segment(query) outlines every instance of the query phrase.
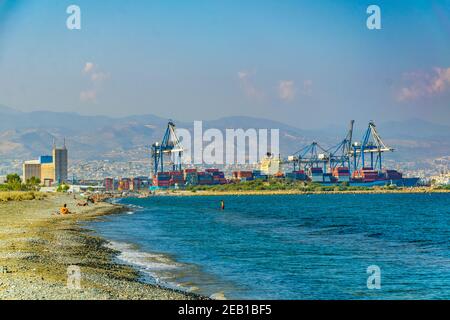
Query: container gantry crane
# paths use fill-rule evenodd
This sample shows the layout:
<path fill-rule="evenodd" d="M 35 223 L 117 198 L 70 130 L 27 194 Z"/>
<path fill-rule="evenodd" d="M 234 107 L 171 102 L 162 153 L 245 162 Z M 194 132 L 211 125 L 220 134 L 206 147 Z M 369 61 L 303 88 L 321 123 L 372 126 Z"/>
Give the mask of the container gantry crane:
<path fill-rule="evenodd" d="M 158 172 L 164 172 L 164 162 L 165 158 L 169 158 L 169 165 L 171 165 L 173 171 L 182 171 L 182 154 L 184 150 L 180 142 L 176 133 L 176 128 L 175 124 L 171 121 L 169 121 L 165 132 L 163 138 L 161 142 L 155 142 L 151 147 L 151 152 L 153 163 L 153 173 L 154 177 Z"/>
<path fill-rule="evenodd" d="M 341 142 L 334 146 L 328 149 L 327 152 L 329 155 L 329 165 L 330 169 L 334 169 L 334 168 L 339 166 L 351 168 L 351 162 L 352 140 L 353 136 L 354 120 L 351 120 L 347 134 L 345 138 Z"/>
<path fill-rule="evenodd" d="M 360 165 L 362 169 L 366 167 L 366 154 L 370 155 L 370 168 L 381 171 L 382 169 L 382 152 L 392 152 L 395 150 L 393 148 L 389 147 L 384 143 L 379 134 L 373 121 L 370 121 L 367 129 L 360 143 L 356 142 L 352 143 L 352 148 L 350 152 L 353 158 L 353 162 L 354 170 L 357 170 Z M 374 155 L 376 155 L 376 159 L 374 161 Z"/>
<path fill-rule="evenodd" d="M 299 167 L 297 168 L 307 170 L 305 169 L 316 167 L 322 167 L 324 172 L 326 172 L 327 165 L 330 159 L 330 156 L 327 150 L 321 146 L 316 142 L 314 142 L 308 145 L 296 152 L 292 155 L 288 157 L 288 162 L 292 162 L 294 166 L 294 172 L 296 169 L 296 164 Z"/>

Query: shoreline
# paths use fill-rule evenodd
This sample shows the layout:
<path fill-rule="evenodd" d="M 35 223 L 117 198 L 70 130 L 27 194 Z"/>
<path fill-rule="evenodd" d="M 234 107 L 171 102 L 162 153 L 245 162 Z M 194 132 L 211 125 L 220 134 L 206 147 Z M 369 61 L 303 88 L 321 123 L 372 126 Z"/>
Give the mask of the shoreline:
<path fill-rule="evenodd" d="M 96 235 L 92 231 L 81 224 L 108 215 L 122 213 L 126 206 L 102 202 L 86 207 L 76 207 L 77 200 L 70 195 L 50 195 L 40 200 L 12 201 L 0 203 L 0 218 L 2 222 L 0 229 L 0 299 L 51 299 L 61 300 L 68 299 L 97 300 L 114 299 L 152 299 L 175 300 L 207 299 L 194 293 L 185 292 L 146 283 L 142 279 L 140 271 L 135 266 L 119 263 L 116 258 L 121 252 L 107 247 L 109 241 Z M 67 285 L 67 270 L 68 266 L 79 266 L 81 274 L 81 289 L 70 289 Z M 62 203 L 67 203 L 70 210 L 77 213 L 67 216 L 52 215 Z"/>
<path fill-rule="evenodd" d="M 311 195 L 342 194 L 346 195 L 351 194 L 417 194 L 440 193 L 450 193 L 450 190 L 446 189 L 415 188 L 409 188 L 407 189 L 379 190 L 375 189 L 371 190 L 357 190 L 335 191 L 313 191 L 291 190 L 259 190 L 221 191 L 199 190 L 194 192 L 187 190 L 170 190 L 157 192 L 156 195 L 173 196 L 234 196 L 249 195 L 258 196 L 281 195 Z"/>

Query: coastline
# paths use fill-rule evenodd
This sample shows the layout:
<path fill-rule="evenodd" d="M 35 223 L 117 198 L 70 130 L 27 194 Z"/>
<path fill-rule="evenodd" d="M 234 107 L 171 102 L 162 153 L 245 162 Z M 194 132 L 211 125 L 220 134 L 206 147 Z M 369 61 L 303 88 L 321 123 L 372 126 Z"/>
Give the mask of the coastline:
<path fill-rule="evenodd" d="M 387 189 L 355 190 L 337 191 L 313 191 L 291 190 L 247 190 L 219 191 L 201 190 L 197 191 L 181 190 L 159 191 L 156 195 L 177 196 L 230 196 L 251 195 L 255 196 L 276 195 L 308 195 L 337 194 L 415 194 L 438 193 L 450 193 L 450 189 L 433 189 L 425 187 L 423 188 L 416 188 L 394 189 L 391 190 Z"/>
<path fill-rule="evenodd" d="M 79 223 L 101 218 L 103 216 L 122 212 L 124 206 L 102 202 L 86 207 L 77 207 L 73 196 L 59 194 L 48 196 L 40 200 L 11 201 L 0 204 L 0 269 L 0 299 L 63 299 L 99 300 L 112 299 L 150 299 L 181 300 L 200 299 L 204 297 L 141 282 L 139 271 L 133 267 L 115 261 L 119 252 L 108 247 L 105 239 L 94 235 L 90 230 L 80 225 Z M 73 265 L 79 267 L 81 272 L 81 289 L 70 289 L 67 285 L 67 268 Z M 63 203 L 67 203 L 70 210 L 76 214 L 65 216 L 52 215 Z"/>

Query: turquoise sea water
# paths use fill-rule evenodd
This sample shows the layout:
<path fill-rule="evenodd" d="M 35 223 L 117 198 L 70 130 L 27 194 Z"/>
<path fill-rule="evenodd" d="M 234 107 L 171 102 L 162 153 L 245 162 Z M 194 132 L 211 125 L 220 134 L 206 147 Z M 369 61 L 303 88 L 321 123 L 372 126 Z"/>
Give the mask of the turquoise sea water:
<path fill-rule="evenodd" d="M 450 298 L 450 194 L 380 194 L 376 195 L 316 195 L 194 197 L 155 197 L 144 199 L 122 199 L 121 203 L 130 205 L 132 209 L 124 214 L 109 216 L 91 225 L 99 234 L 112 241 L 112 246 L 122 251 L 119 259 L 138 267 L 147 280 L 204 294 L 239 299 L 427 299 Z M 381 271 L 381 289 L 369 290 L 367 286 L 367 268 L 372 265 L 379 266 Z M 221 198 L 225 201 L 225 211 L 219 211 Z"/>

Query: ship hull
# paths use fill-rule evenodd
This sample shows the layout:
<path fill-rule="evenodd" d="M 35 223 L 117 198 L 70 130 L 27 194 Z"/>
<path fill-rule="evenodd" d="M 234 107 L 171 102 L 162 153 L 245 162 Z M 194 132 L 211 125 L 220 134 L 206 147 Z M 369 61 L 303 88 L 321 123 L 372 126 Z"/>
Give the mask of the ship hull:
<path fill-rule="evenodd" d="M 381 186 L 394 185 L 400 187 L 412 187 L 417 186 L 419 182 L 419 178 L 400 178 L 402 179 L 386 180 L 378 180 L 369 182 L 359 181 L 350 181 L 349 184 L 350 186 L 361 187 L 370 187 Z M 342 183 L 320 183 L 323 185 L 329 185 L 327 186 L 335 185 L 339 185 Z"/>

